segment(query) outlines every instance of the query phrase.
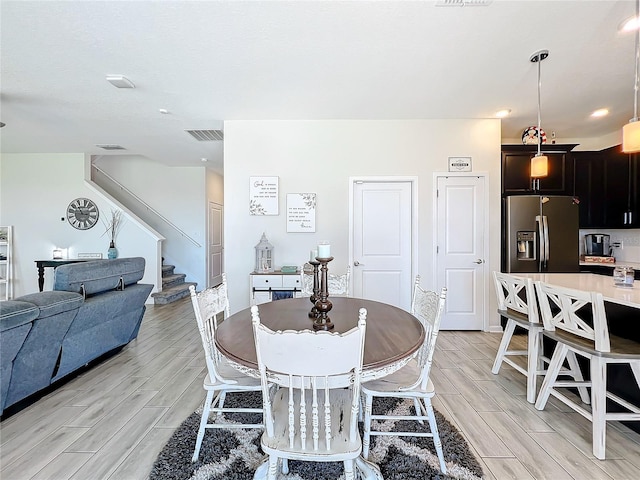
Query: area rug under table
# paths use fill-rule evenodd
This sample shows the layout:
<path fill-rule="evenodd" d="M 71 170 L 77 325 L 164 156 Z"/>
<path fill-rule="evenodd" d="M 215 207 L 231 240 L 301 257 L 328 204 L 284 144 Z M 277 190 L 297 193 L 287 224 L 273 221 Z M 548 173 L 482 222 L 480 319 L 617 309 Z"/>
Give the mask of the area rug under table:
<path fill-rule="evenodd" d="M 251 480 L 256 469 L 266 458 L 260 447 L 261 429 L 208 429 L 205 434 L 198 461 L 193 463 L 191 461 L 202 410 L 199 409 L 187 418 L 175 432 L 156 459 L 149 477 L 150 480 Z M 424 437 L 372 436 L 369 460 L 378 465 L 385 480 L 461 479 L 478 480 L 482 477 L 482 469 L 461 435 L 440 413 L 435 411 L 448 472 L 447 476 L 441 473 L 432 440 Z M 307 462 L 289 461 L 289 475 L 279 475 L 283 480 L 344 480 L 343 462 Z M 393 412 L 404 415 L 413 410 L 413 401 L 375 398 L 373 405 L 373 413 Z M 261 398 L 258 392 L 237 394 L 228 394 L 224 405 L 228 407 L 237 406 L 240 399 L 246 407 L 248 402 L 258 408 L 261 404 Z M 403 430 L 428 431 L 428 422 L 423 426 L 414 421 L 398 421 L 392 424 L 387 423 L 385 428 Z M 245 423 L 259 421 L 254 414 L 233 414 L 227 416 L 226 423 L 231 419 Z"/>

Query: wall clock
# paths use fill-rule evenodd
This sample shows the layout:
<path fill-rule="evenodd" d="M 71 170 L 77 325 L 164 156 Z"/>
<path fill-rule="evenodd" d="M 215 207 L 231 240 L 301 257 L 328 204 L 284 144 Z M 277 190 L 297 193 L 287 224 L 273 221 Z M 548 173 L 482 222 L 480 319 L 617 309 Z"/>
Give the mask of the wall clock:
<path fill-rule="evenodd" d="M 97 223 L 99 216 L 99 211 L 97 205 L 92 200 L 85 198 L 77 198 L 70 203 L 67 209 L 67 218 L 71 226 L 80 230 L 86 230 L 92 228 Z"/>

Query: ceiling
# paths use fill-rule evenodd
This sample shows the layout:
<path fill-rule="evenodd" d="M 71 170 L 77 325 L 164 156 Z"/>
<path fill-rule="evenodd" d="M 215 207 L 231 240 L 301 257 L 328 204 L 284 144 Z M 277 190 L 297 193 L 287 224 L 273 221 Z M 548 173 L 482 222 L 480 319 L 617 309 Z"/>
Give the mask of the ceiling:
<path fill-rule="evenodd" d="M 433 1 L 106 1 L 1 1 L 0 121 L 7 123 L 0 131 L 1 148 L 4 153 L 81 152 L 97 155 L 115 154 L 95 146 L 99 144 L 116 144 L 126 148 L 117 154 L 141 155 L 168 165 L 206 165 L 222 172 L 223 141 L 196 141 L 185 129 L 224 129 L 224 120 L 281 119 L 421 119 L 490 118 L 502 107 L 513 112 L 502 124 L 503 138 L 520 138 L 523 128 L 537 123 L 537 66 L 528 60 L 536 50 L 549 49 L 550 55 L 542 64 L 542 126 L 548 135 L 555 130 L 560 144 L 563 138 L 598 137 L 617 132 L 633 116 L 634 34 L 618 32 L 620 24 L 635 13 L 635 0 L 563 1 L 485 1 L 487 6 L 437 6 L 457 0 Z M 135 89 L 117 89 L 104 79 L 109 74 L 123 74 L 135 84 Z M 611 114 L 595 120 L 589 114 L 597 108 L 608 108 Z"/>

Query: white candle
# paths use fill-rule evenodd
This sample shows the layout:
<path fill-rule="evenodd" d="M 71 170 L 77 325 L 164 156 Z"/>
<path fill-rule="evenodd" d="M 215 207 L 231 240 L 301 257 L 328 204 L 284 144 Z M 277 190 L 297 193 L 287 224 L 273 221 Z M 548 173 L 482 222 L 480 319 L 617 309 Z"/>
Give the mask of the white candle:
<path fill-rule="evenodd" d="M 326 243 L 320 243 L 318 246 L 318 250 L 317 250 L 319 259 L 320 258 L 329 258 L 330 256 L 330 244 Z"/>
<path fill-rule="evenodd" d="M 315 261 L 318 256 L 318 250 L 311 250 L 310 253 L 310 261 Z"/>

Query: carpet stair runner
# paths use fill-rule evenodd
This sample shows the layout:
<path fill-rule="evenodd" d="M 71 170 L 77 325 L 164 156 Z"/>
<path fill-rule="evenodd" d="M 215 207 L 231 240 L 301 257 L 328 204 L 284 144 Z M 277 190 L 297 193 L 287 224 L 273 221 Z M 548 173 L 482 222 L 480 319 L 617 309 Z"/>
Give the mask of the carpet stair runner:
<path fill-rule="evenodd" d="M 163 291 L 151 294 L 154 299 L 154 304 L 162 305 L 171 303 L 190 295 L 189 288 L 190 285 L 198 285 L 194 282 L 185 282 L 186 274 L 174 273 L 175 265 L 162 265 L 162 290 Z"/>

